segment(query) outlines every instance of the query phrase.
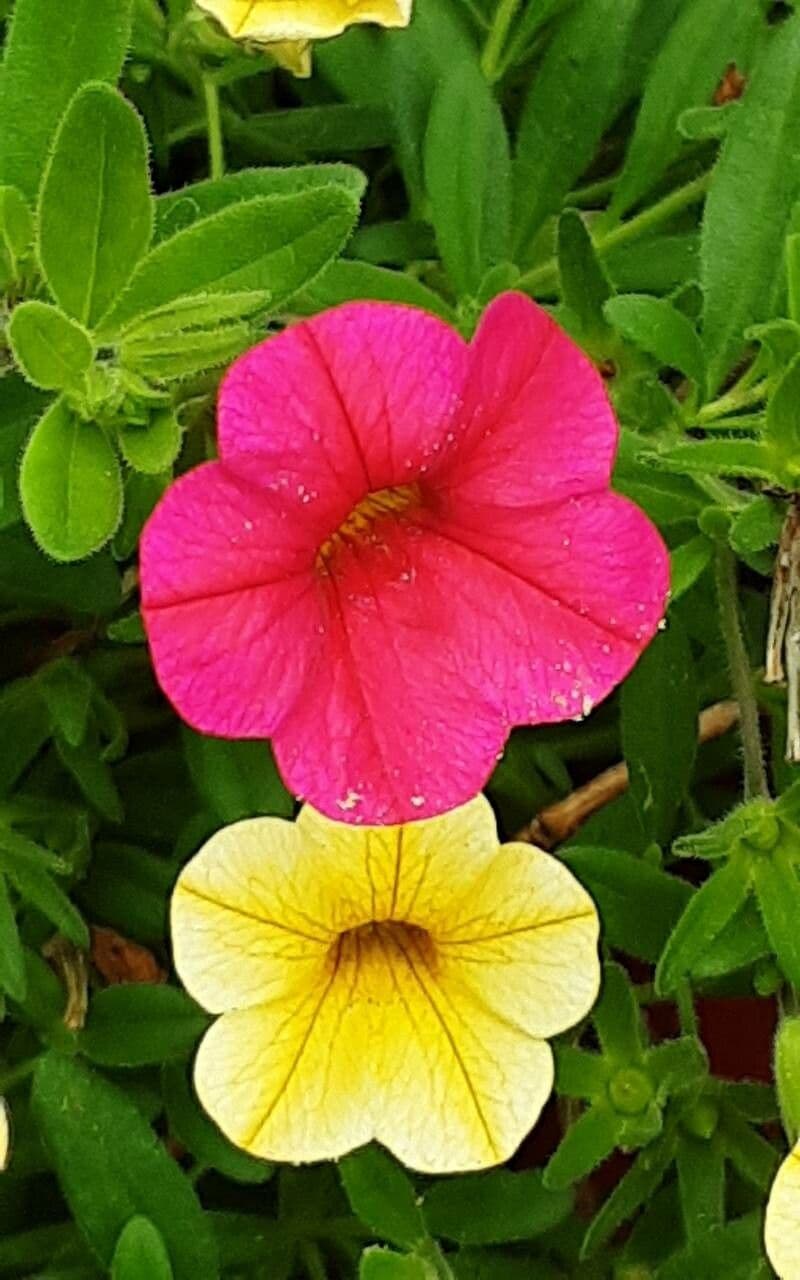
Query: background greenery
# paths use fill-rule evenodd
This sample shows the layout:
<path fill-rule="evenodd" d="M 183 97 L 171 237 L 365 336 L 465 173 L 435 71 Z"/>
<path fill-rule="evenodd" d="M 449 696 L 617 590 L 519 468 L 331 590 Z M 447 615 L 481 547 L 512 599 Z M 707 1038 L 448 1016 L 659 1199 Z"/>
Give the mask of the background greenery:
<path fill-rule="evenodd" d="M 0 81 L 0 675 L 0 1085 L 14 1118 L 14 1158 L 0 1180 L 0 1277 L 138 1280 L 363 1276 L 363 1280 L 587 1278 L 752 1280 L 771 1275 L 760 1246 L 763 1205 L 780 1155 L 800 1124 L 798 1023 L 791 1021 L 800 982 L 800 793 L 785 755 L 787 696 L 762 680 L 774 552 L 800 467 L 800 13 L 766 0 L 491 0 L 419 0 L 408 32 L 355 31 L 315 49 L 314 78 L 293 81 L 264 52 L 235 46 L 183 0 L 21 0 L 3 3 L 5 55 Z M 657 521 L 672 551 L 670 621 L 621 691 L 583 723 L 516 733 L 488 788 L 506 836 L 624 755 L 632 786 L 562 843 L 559 852 L 598 899 L 608 963 L 603 997 L 590 1021 L 558 1046 L 557 1098 L 511 1168 L 451 1179 L 412 1178 L 375 1149 L 330 1166 L 275 1170 L 232 1149 L 197 1108 L 186 1071 L 206 1017 L 173 983 L 166 932 L 167 897 L 180 865 L 217 826 L 248 815 L 294 810 L 263 745 L 204 739 L 183 728 L 155 688 L 137 609 L 136 543 L 143 522 L 173 475 L 213 453 L 213 400 L 220 369 L 271 326 L 354 297 L 409 301 L 450 319 L 468 336 L 488 299 L 511 286 L 544 301 L 602 368 L 624 429 L 615 483 Z M 741 731 L 697 745 L 697 712 L 732 694 L 740 701 Z M 780 1015 L 779 1100 L 769 1081 L 773 1026 Z"/>

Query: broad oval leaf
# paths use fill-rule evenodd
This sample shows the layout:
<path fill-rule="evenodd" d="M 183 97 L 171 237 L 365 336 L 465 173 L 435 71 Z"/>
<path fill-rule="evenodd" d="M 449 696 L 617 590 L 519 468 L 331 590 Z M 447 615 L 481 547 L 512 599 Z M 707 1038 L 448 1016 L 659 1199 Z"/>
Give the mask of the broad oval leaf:
<path fill-rule="evenodd" d="M 186 994 L 172 986 L 136 983 L 111 986 L 97 993 L 91 1001 L 86 1025 L 80 1037 L 81 1047 L 86 1056 L 100 1065 L 118 1067 L 139 1067 L 183 1056 L 189 1052 L 208 1025 L 208 1017 Z"/>
<path fill-rule="evenodd" d="M 8 335 L 16 361 L 29 382 L 44 390 L 65 390 L 78 388 L 92 363 L 94 352 L 90 337 L 84 328 L 55 307 L 37 300 L 30 300 L 20 304 L 13 309 L 8 328 Z"/>
<path fill-rule="evenodd" d="M 136 1215 L 129 1220 L 121 1233 L 114 1252 L 111 1268 L 111 1280 L 173 1280 L 173 1272 L 168 1253 L 161 1234 L 149 1219 L 141 1215 Z"/>

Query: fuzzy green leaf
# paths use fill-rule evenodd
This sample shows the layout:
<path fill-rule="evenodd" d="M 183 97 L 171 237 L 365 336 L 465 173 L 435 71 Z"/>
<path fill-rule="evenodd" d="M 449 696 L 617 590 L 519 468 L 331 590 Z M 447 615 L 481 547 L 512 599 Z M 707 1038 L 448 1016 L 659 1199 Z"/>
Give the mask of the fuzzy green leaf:
<path fill-rule="evenodd" d="M 155 412 L 146 425 L 124 423 L 119 427 L 117 438 L 121 453 L 132 468 L 144 474 L 157 475 L 167 471 L 175 461 L 180 451 L 182 439 L 182 432 L 174 411 L 170 407 Z"/>
<path fill-rule="evenodd" d="M 35 300 L 22 303 L 14 309 L 7 329 L 14 356 L 24 375 L 32 384 L 43 390 L 67 390 L 79 388 L 92 363 L 94 353 L 91 339 L 85 329 L 54 306 Z"/>
<path fill-rule="evenodd" d="M 149 1219 L 137 1214 L 129 1220 L 119 1236 L 111 1264 L 111 1280 L 173 1280 L 173 1272 L 168 1253 L 161 1234 Z"/>
<path fill-rule="evenodd" d="M 646 295 L 627 294 L 610 299 L 604 307 L 605 318 L 620 334 L 654 357 L 662 367 L 678 369 L 702 387 L 705 381 L 705 365 L 702 345 L 690 320 L 667 300 Z"/>

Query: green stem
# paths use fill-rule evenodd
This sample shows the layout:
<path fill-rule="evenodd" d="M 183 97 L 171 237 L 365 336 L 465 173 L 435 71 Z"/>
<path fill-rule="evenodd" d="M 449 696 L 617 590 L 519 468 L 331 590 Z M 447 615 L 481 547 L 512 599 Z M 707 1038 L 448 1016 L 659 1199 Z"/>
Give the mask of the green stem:
<path fill-rule="evenodd" d="M 484 77 L 490 85 L 499 80 L 501 56 L 512 24 L 520 4 L 520 0 L 499 0 L 481 57 L 481 67 Z"/>
<path fill-rule="evenodd" d="M 724 395 L 700 408 L 695 416 L 695 422 L 699 426 L 760 402 L 765 399 L 767 386 L 766 382 L 762 382 L 752 387 L 737 385 Z"/>
<path fill-rule="evenodd" d="M 311 1280 L 327 1280 L 327 1272 L 324 1262 L 323 1256 L 319 1247 L 315 1242 L 307 1241 L 300 1245 L 300 1252 L 304 1268 Z"/>
<path fill-rule="evenodd" d="M 691 182 L 679 188 L 633 218 L 617 226 L 597 238 L 594 245 L 597 254 L 602 257 L 613 249 L 640 238 L 670 219 L 684 209 L 698 202 L 706 192 L 711 180 L 711 173 L 707 172 Z M 558 284 L 558 259 L 554 256 L 546 262 L 524 273 L 517 283 L 517 287 L 531 293 L 545 292 Z"/>
<path fill-rule="evenodd" d="M 225 171 L 225 162 L 218 87 L 214 79 L 210 74 L 206 73 L 202 78 L 203 89 L 206 111 L 208 135 L 210 176 L 213 180 L 222 177 Z"/>
<path fill-rule="evenodd" d="M 753 684 L 751 668 L 741 628 L 738 601 L 738 589 L 736 560 L 731 550 L 720 542 L 716 552 L 715 568 L 721 630 L 724 638 L 734 695 L 739 705 L 739 725 L 743 751 L 744 793 L 746 800 L 760 796 L 769 797 L 769 791 L 765 768 L 757 705 Z"/>
<path fill-rule="evenodd" d="M 693 994 L 689 982 L 684 978 L 678 985 L 676 992 L 676 1001 L 678 1008 L 680 1027 L 682 1035 L 686 1036 L 697 1037 L 698 1029 Z"/>

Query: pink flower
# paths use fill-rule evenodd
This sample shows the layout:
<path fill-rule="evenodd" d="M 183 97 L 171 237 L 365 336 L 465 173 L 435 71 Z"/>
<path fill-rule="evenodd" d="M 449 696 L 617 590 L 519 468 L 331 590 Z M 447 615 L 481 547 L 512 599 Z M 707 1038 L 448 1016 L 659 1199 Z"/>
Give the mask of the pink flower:
<path fill-rule="evenodd" d="M 439 320 L 409 307 L 374 303 L 347 304 L 287 329 L 241 356 L 224 379 L 219 400 L 219 461 L 203 465 L 178 480 L 158 506 L 143 535 L 141 565 L 143 611 L 158 680 L 182 716 L 202 732 L 233 738 L 270 738 L 286 784 L 329 816 L 355 822 L 395 823 L 443 812 L 476 794 L 490 775 L 512 726 L 581 718 L 623 679 L 658 627 L 668 588 L 668 558 L 658 533 L 636 506 L 608 490 L 618 431 L 601 379 L 586 357 L 543 311 L 524 296 L 510 292 L 490 305 L 471 345 Z"/>

